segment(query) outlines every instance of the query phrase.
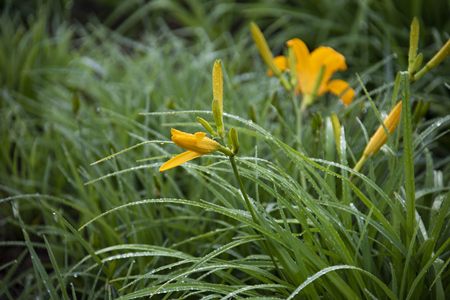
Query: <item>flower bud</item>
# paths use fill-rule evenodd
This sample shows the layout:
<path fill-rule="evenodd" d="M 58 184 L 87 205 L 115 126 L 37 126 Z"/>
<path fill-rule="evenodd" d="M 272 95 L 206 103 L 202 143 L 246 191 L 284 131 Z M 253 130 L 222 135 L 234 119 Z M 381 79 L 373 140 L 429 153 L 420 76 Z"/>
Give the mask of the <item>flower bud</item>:
<path fill-rule="evenodd" d="M 223 138 L 225 135 L 225 133 L 223 121 L 221 112 L 220 107 L 219 101 L 216 99 L 214 99 L 212 103 L 212 107 L 213 115 L 215 120 L 217 131 L 219 135 L 219 136 Z"/>
<path fill-rule="evenodd" d="M 216 137 L 219 135 L 214 131 L 212 127 L 207 121 L 200 117 L 197 117 L 197 121 L 212 135 Z"/>
<path fill-rule="evenodd" d="M 414 69 L 414 65 L 415 65 L 418 46 L 419 34 L 419 23 L 417 17 L 414 17 L 414 18 L 411 25 L 410 38 L 409 58 L 408 71 L 411 75 L 415 72 Z"/>
<path fill-rule="evenodd" d="M 273 61 L 274 60 L 273 56 L 261 31 L 258 26 L 254 23 L 253 22 L 250 24 L 253 37 L 255 42 L 262 57 L 267 65 L 272 71 L 275 76 L 280 77 L 281 75 L 281 70 L 277 67 Z"/>
<path fill-rule="evenodd" d="M 232 142 L 233 150 L 235 154 L 238 152 L 239 148 L 239 143 L 237 130 L 235 128 L 231 128 L 230 133 L 231 140 Z"/>
<path fill-rule="evenodd" d="M 359 171 L 364 163 L 370 155 L 375 155 L 386 142 L 388 138 L 384 129 L 382 125 L 380 125 L 376 132 L 371 138 L 365 149 L 361 158 L 358 162 L 354 169 L 355 171 Z M 388 116 L 384 121 L 384 123 L 389 133 L 392 134 L 398 125 L 400 120 L 401 113 L 402 107 L 402 101 L 400 101 L 392 110 Z"/>
<path fill-rule="evenodd" d="M 213 99 L 217 99 L 219 103 L 220 114 L 223 115 L 223 74 L 221 66 L 221 62 L 220 60 L 216 60 L 214 64 L 212 75 L 213 91 Z"/>
<path fill-rule="evenodd" d="M 388 138 L 384 129 L 383 126 L 380 125 L 376 132 L 371 138 L 363 153 L 364 156 L 368 157 L 377 153 L 382 146 L 386 143 Z M 392 134 L 398 125 L 400 119 L 402 107 L 402 101 L 399 102 L 393 109 L 388 116 L 384 121 L 384 123 L 390 134 Z"/>
<path fill-rule="evenodd" d="M 335 112 L 332 112 L 331 116 L 331 120 L 333 128 L 335 140 L 336 145 L 339 156 L 341 155 L 340 139 L 341 137 L 341 129 L 339 120 Z"/>

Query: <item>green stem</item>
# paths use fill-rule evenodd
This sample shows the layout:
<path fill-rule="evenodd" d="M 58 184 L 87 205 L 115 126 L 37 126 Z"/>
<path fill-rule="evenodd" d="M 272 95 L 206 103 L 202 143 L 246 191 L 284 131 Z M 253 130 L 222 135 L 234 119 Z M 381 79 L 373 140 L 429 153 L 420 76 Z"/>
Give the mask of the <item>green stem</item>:
<path fill-rule="evenodd" d="M 245 190 L 242 180 L 238 171 L 236 163 L 235 158 L 234 156 L 229 156 L 230 160 L 235 176 L 237 180 L 242 194 L 246 202 L 247 207 L 251 214 L 253 219 L 256 224 L 260 224 L 259 223 L 257 219 L 252 206 Z"/>
<path fill-rule="evenodd" d="M 304 107 L 302 101 L 302 105 L 300 108 L 298 104 L 297 98 L 294 92 L 292 92 L 291 95 L 292 102 L 293 104 L 293 108 L 295 112 L 295 122 L 297 141 L 296 146 L 297 144 L 296 150 L 301 153 L 302 133 L 302 117 L 306 108 L 306 106 Z M 300 172 L 300 180 L 303 188 L 306 190 L 306 179 L 304 174 Z"/>
<path fill-rule="evenodd" d="M 420 70 L 420 71 L 415 74 L 412 81 L 415 82 L 418 80 L 429 71 L 429 69 L 427 65 Z"/>
<path fill-rule="evenodd" d="M 368 157 L 363 155 L 356 165 L 353 169 L 358 172 L 359 172 L 359 171 L 363 165 L 365 161 L 366 161 Z"/>
<path fill-rule="evenodd" d="M 234 173 L 239 185 L 242 194 L 245 200 L 249 210 L 255 223 L 259 224 L 252 206 L 245 190 L 242 180 L 238 171 L 235 159 L 235 156 L 229 156 L 230 160 Z M 273 255 L 270 247 L 268 246 L 267 237 L 266 238 L 263 242 L 263 246 L 264 250 L 268 253 L 277 271 L 284 280 L 288 280 L 287 279 L 279 268 Z M 254 230 L 250 227 L 251 231 L 253 231 Z"/>
<path fill-rule="evenodd" d="M 292 91 L 292 87 L 291 85 L 283 75 L 281 74 L 279 78 L 281 82 L 281 83 L 286 90 L 288 91 Z"/>

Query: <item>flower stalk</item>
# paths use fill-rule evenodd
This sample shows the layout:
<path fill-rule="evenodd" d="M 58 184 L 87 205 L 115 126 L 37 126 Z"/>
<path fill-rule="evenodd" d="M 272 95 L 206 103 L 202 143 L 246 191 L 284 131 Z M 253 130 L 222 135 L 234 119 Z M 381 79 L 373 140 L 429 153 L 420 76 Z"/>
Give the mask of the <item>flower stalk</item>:
<path fill-rule="evenodd" d="M 246 192 L 245 188 L 237 168 L 235 157 L 234 155 L 230 156 L 229 157 L 233 171 L 237 180 L 242 194 L 246 203 L 247 207 L 251 214 L 253 219 L 256 224 L 260 224 L 259 223 L 257 219 L 251 203 Z"/>

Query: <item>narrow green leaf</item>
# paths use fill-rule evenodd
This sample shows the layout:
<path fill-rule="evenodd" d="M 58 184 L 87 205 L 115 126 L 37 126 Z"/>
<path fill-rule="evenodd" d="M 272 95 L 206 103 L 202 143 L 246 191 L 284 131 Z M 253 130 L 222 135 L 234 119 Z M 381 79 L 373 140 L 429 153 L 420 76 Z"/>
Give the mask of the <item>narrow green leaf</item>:
<path fill-rule="evenodd" d="M 61 290 L 63 294 L 64 299 L 69 300 L 69 298 L 64 282 L 62 278 L 61 273 L 58 266 L 55 258 L 51 248 L 45 235 L 43 236 L 46 246 L 52 265 L 57 277 Z"/>
<path fill-rule="evenodd" d="M 103 264 L 100 259 L 95 253 L 89 245 L 81 236 L 76 229 L 72 227 L 68 221 L 58 212 L 54 210 L 54 214 L 58 216 L 63 223 L 73 234 L 88 252 L 91 256 L 102 269 L 105 275 L 108 276 L 108 269 Z M 119 289 L 116 282 L 113 283 L 117 291 Z"/>
<path fill-rule="evenodd" d="M 29 237 L 27 233 L 24 228 L 23 223 L 21 219 L 19 219 L 22 226 L 22 230 L 29 250 L 30 252 L 31 258 L 34 266 L 37 270 L 38 271 L 43 283 L 52 299 L 56 299 L 54 300 L 60 299 L 53 285 L 52 284 L 51 280 L 46 271 L 32 245 Z"/>

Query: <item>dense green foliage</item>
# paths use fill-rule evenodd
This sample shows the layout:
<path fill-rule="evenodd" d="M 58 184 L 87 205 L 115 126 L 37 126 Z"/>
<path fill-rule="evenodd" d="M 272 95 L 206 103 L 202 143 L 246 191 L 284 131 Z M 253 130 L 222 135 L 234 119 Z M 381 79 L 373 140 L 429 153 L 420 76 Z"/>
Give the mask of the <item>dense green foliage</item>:
<path fill-rule="evenodd" d="M 120 298 L 193 299 L 448 299 L 450 295 L 450 139 L 448 133 L 450 118 L 450 58 L 410 86 L 407 77 L 408 60 L 409 28 L 414 15 L 420 20 L 419 49 L 426 63 L 449 39 L 448 3 L 441 1 L 283 1 L 275 2 L 191 1 L 5 1 L 0 10 L 0 299 L 101 299 Z M 352 104 L 346 108 L 332 94 L 323 95 L 297 119 L 294 113 L 299 100 L 282 89 L 277 78 L 269 78 L 250 33 L 249 21 L 257 22 L 275 54 L 283 53 L 285 41 L 298 36 L 312 49 L 325 44 L 345 55 L 349 70 L 332 77 L 346 79 L 357 92 Z M 225 130 L 235 127 L 239 134 L 240 149 L 236 161 L 257 218 L 251 218 L 227 156 L 214 153 L 160 174 L 158 167 L 180 149 L 170 143 L 170 127 L 192 133 L 203 130 L 196 121 L 197 115 L 214 124 L 211 110 L 212 92 L 211 71 L 215 59 L 221 59 L 224 73 Z M 351 172 L 373 132 L 400 98 L 405 108 L 400 125 L 386 145 L 350 180 Z M 330 115 L 335 111 L 342 126 L 340 155 L 337 150 Z M 431 103 L 423 118 L 412 117 L 421 98 Z M 137 145 L 132 149 L 92 166 L 95 161 Z"/>

